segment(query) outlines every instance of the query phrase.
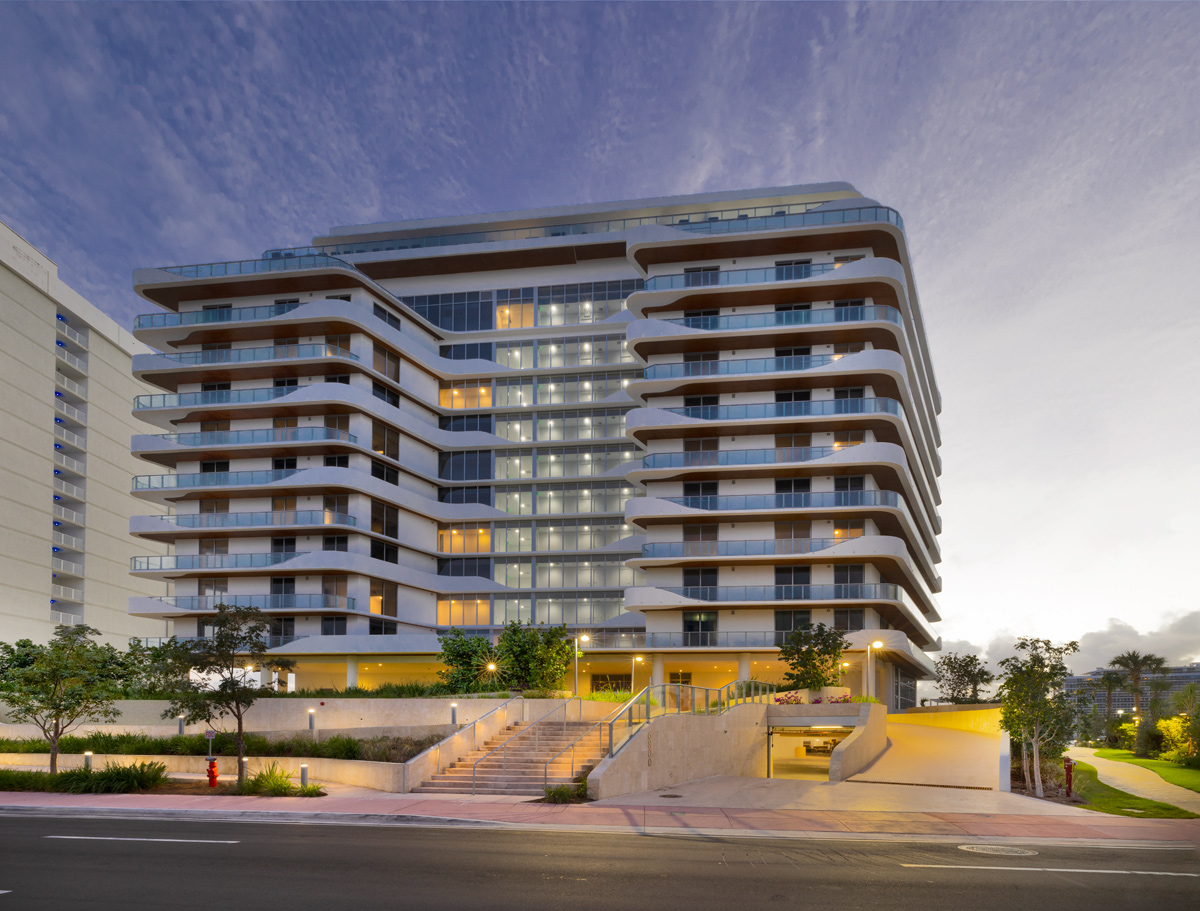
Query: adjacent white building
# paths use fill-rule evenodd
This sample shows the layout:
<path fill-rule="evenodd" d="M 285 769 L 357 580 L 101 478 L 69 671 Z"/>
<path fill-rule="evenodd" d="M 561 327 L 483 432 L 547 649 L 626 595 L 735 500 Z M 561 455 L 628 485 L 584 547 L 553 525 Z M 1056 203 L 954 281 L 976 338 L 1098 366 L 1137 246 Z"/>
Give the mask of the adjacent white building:
<path fill-rule="evenodd" d="M 299 662 L 300 686 L 339 686 L 432 676 L 438 633 L 452 627 L 492 636 L 509 620 L 565 625 L 586 639 L 580 671 L 588 687 L 640 687 L 650 681 L 719 685 L 737 678 L 779 679 L 778 645 L 797 627 L 820 621 L 846 631 L 845 684 L 895 705 L 913 704 L 916 678 L 933 676 L 927 651 L 937 649 L 940 404 L 899 214 L 837 183 L 338 228 L 306 249 L 272 250 L 246 261 L 137 270 L 134 290 L 161 310 L 138 318 L 134 335 L 162 353 L 135 357 L 134 375 L 159 389 L 135 402 L 135 413 L 157 430 L 133 438 L 144 467 L 132 490 L 145 506 L 130 528 L 141 540 L 174 547 L 169 557 L 148 548 L 132 565 L 136 578 L 171 586 L 171 594 L 130 600 L 133 615 L 173 620 L 180 635 L 203 636 L 217 602 L 255 604 L 272 614 L 274 646 Z"/>
<path fill-rule="evenodd" d="M 129 576 L 130 557 L 147 549 L 128 536 L 128 518 L 138 507 L 128 488 L 136 464 L 127 442 L 137 423 L 130 414 L 129 400 L 147 388 L 130 374 L 131 356 L 149 350 L 59 279 L 55 263 L 4 225 L 0 226 L 0 369 L 2 426 L 0 445 L 0 640 L 49 640 L 57 624 L 88 623 L 115 645 L 126 645 L 130 636 L 157 637 L 169 634 L 170 620 L 142 618 L 128 614 L 129 597 L 162 592 L 162 583 Z M 151 552 L 166 553 L 166 546 L 151 544 Z"/>

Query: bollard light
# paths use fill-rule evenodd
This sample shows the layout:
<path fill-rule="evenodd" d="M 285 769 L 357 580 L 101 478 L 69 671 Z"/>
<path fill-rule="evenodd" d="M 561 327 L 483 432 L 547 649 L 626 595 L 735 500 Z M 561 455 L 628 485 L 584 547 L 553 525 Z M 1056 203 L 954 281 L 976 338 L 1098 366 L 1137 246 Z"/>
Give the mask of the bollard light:
<path fill-rule="evenodd" d="M 307 710 L 309 714 L 308 725 L 308 729 L 312 732 L 315 728 L 315 709 L 311 708 Z"/>
<path fill-rule="evenodd" d="M 84 766 L 85 770 L 90 771 L 92 770 L 92 764 L 93 752 L 89 751 L 85 751 L 84 755 Z"/>
<path fill-rule="evenodd" d="M 178 735 L 183 737 L 185 730 L 184 715 L 178 715 Z"/>
<path fill-rule="evenodd" d="M 308 785 L 308 763 L 301 763 L 300 768 L 300 783 L 302 788 L 307 787 Z"/>
<path fill-rule="evenodd" d="M 451 703 L 451 723 L 457 725 L 458 721 L 457 703 Z"/>

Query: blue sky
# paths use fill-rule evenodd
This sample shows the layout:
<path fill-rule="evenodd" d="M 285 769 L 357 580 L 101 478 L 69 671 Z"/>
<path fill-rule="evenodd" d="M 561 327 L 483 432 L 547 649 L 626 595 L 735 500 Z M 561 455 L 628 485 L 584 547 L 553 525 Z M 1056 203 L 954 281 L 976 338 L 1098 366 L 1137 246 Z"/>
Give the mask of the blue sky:
<path fill-rule="evenodd" d="M 129 290 L 133 267 L 255 257 L 268 247 L 303 244 L 332 225 L 813 181 L 846 180 L 904 214 L 944 399 L 944 637 L 957 648 L 970 642 L 994 655 L 1018 633 L 1065 639 L 1092 633 L 1078 667 L 1107 658 L 1111 642 L 1200 661 L 1200 605 L 1190 573 L 1198 542 L 1200 412 L 1193 380 L 1200 332 L 1196 246 L 1200 208 L 1200 4 L 634 4 L 0 4 L 0 218 L 58 261 L 62 278 L 125 325 L 148 307 Z"/>

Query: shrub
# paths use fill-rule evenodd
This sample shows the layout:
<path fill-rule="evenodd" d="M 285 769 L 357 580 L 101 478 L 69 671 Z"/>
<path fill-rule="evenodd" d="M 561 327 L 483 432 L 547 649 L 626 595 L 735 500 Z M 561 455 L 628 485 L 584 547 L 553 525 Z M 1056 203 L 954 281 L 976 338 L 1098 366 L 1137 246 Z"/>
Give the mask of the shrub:
<path fill-rule="evenodd" d="M 857 695 L 852 697 L 850 701 L 854 703 L 860 703 L 881 704 L 877 698 L 867 695 Z"/>
<path fill-rule="evenodd" d="M 853 701 L 852 697 L 848 695 L 843 695 L 839 696 L 818 696 L 811 700 L 812 704 L 847 704 Z"/>
<path fill-rule="evenodd" d="M 621 703 L 627 702 L 631 699 L 633 694 L 629 691 L 617 690 L 599 690 L 586 694 L 580 698 L 589 701 Z"/>
<path fill-rule="evenodd" d="M 781 705 L 793 705 L 806 704 L 806 700 L 803 693 L 799 691 L 789 691 L 775 695 L 775 703 Z"/>
<path fill-rule="evenodd" d="M 50 791 L 55 777 L 48 772 L 0 769 L 0 791 Z"/>
<path fill-rule="evenodd" d="M 411 738 L 388 736 L 375 737 L 361 742 L 361 754 L 358 758 L 367 761 L 390 762 L 399 763 L 408 761 L 443 739 L 440 735 L 434 734 L 421 738 Z"/>
<path fill-rule="evenodd" d="M 167 777 L 166 765 L 156 762 L 125 766 L 108 764 L 103 770 L 74 769 L 54 776 L 52 787 L 54 791 L 78 794 L 118 794 L 147 791 L 152 789 Z"/>
<path fill-rule="evenodd" d="M 244 781 L 241 790 L 243 794 L 266 796 L 291 796 L 298 788 L 292 783 L 290 774 L 277 763 L 273 762 L 271 764 Z"/>
<path fill-rule="evenodd" d="M 573 784 L 564 784 L 545 787 L 545 802 L 559 804 L 583 802 L 587 799 L 587 778 L 586 774 L 580 782 Z"/>

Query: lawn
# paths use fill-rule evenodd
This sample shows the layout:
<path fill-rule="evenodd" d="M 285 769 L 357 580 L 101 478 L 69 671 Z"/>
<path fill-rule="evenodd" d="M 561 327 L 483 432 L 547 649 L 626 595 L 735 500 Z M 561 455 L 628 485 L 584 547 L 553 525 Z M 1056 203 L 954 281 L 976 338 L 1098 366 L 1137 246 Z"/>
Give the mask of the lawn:
<path fill-rule="evenodd" d="M 1111 787 L 1099 781 L 1095 766 L 1082 762 L 1077 762 L 1074 770 L 1075 792 L 1085 801 L 1084 808 L 1109 814 L 1137 818 L 1199 818 L 1196 814 L 1168 804 L 1135 796 Z"/>
<path fill-rule="evenodd" d="M 1200 769 L 1187 768 L 1165 760 L 1138 758 L 1130 751 L 1111 749 L 1099 749 L 1094 752 L 1098 758 L 1131 763 L 1152 770 L 1167 782 L 1200 793 Z"/>

